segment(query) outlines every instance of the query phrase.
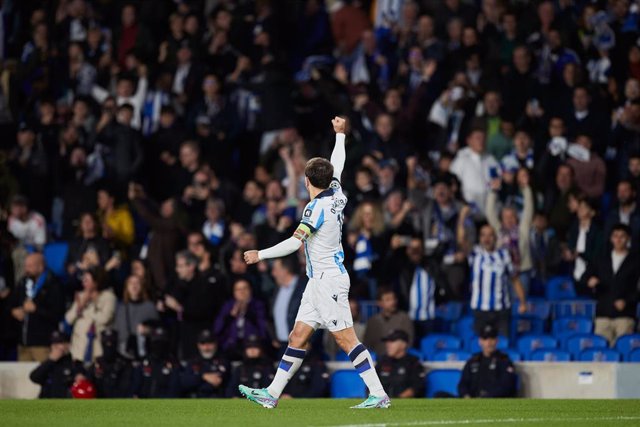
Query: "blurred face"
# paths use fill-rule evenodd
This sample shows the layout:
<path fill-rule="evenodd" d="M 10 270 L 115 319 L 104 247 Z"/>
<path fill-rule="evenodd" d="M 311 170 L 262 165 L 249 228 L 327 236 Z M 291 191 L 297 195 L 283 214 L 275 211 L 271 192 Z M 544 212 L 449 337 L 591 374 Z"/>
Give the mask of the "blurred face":
<path fill-rule="evenodd" d="M 96 224 L 92 216 L 90 215 L 83 215 L 81 219 L 81 221 L 80 225 L 81 231 L 84 236 L 87 236 L 95 234 L 96 230 Z"/>
<path fill-rule="evenodd" d="M 572 184 L 572 174 L 571 170 L 567 167 L 559 167 L 556 174 L 556 184 L 558 188 L 562 191 L 566 191 L 570 189 Z"/>
<path fill-rule="evenodd" d="M 233 253 L 233 254 L 230 260 L 230 269 L 232 273 L 236 274 L 241 275 L 247 272 L 248 268 L 247 264 L 244 261 L 242 253 L 239 249 Z"/>
<path fill-rule="evenodd" d="M 364 189 L 370 186 L 371 184 L 372 179 L 370 175 L 370 174 L 361 171 L 356 173 L 356 186 L 360 189 Z"/>
<path fill-rule="evenodd" d="M 104 210 L 109 208 L 113 206 L 113 199 L 106 191 L 102 190 L 100 190 L 97 194 L 97 203 L 98 207 L 100 210 Z"/>
<path fill-rule="evenodd" d="M 408 259 L 413 263 L 416 264 L 420 263 L 422 260 L 424 252 L 423 249 L 423 245 L 421 239 L 413 238 L 407 247 L 406 251 Z"/>
<path fill-rule="evenodd" d="M 474 46 L 478 44 L 478 39 L 476 31 L 472 28 L 470 27 L 466 27 L 463 31 L 463 35 L 462 44 L 466 47 Z"/>
<path fill-rule="evenodd" d="M 200 258 L 204 249 L 203 240 L 202 236 L 198 233 L 193 233 L 188 236 L 187 240 L 187 244 L 188 250 Z"/>
<path fill-rule="evenodd" d="M 39 254 L 31 254 L 26 257 L 24 264 L 24 271 L 26 276 L 34 279 L 38 277 L 43 273 L 45 268 L 43 256 Z"/>
<path fill-rule="evenodd" d="M 483 353 L 486 356 L 493 354 L 496 351 L 497 347 L 497 339 L 495 338 L 479 338 L 479 343 Z"/>
<path fill-rule="evenodd" d="M 514 65 L 518 71 L 522 72 L 526 72 L 529 68 L 530 64 L 530 56 L 525 48 L 516 48 L 513 53 L 513 61 Z"/>
<path fill-rule="evenodd" d="M 539 5 L 538 10 L 538 16 L 542 24 L 546 26 L 550 25 L 553 21 L 554 17 L 554 13 L 553 4 L 550 2 L 544 2 Z"/>
<path fill-rule="evenodd" d="M 84 290 L 89 291 L 96 291 L 97 289 L 97 284 L 93 277 L 90 273 L 87 272 L 82 275 L 82 285 Z"/>
<path fill-rule="evenodd" d="M 386 108 L 389 113 L 394 113 L 400 110 L 401 106 L 401 100 L 400 93 L 396 90 L 392 89 L 387 91 L 384 102 Z"/>
<path fill-rule="evenodd" d="M 217 348 L 216 344 L 212 342 L 209 342 L 205 343 L 198 343 L 198 349 L 201 356 L 205 359 L 211 359 L 215 355 Z"/>
<path fill-rule="evenodd" d="M 205 94 L 209 96 L 213 96 L 215 94 L 219 92 L 220 86 L 217 77 L 216 77 L 212 75 L 208 75 L 203 81 L 202 89 Z"/>
<path fill-rule="evenodd" d="M 190 264 L 185 257 L 178 256 L 176 259 L 176 265 L 175 270 L 179 279 L 184 280 L 190 280 L 194 277 L 196 270 L 196 264 Z"/>
<path fill-rule="evenodd" d="M 503 226 L 507 229 L 512 229 L 518 226 L 518 222 L 517 217 L 517 213 L 514 209 L 510 208 L 504 208 L 501 213 L 501 217 Z"/>
<path fill-rule="evenodd" d="M 249 282 L 243 280 L 239 280 L 234 285 L 233 292 L 234 300 L 242 302 L 248 302 L 251 300 L 252 294 L 251 288 Z"/>
<path fill-rule="evenodd" d="M 514 138 L 514 145 L 516 149 L 519 153 L 526 153 L 531 146 L 531 140 L 529 136 L 526 132 L 518 131 Z"/>
<path fill-rule="evenodd" d="M 163 218 L 170 218 L 174 215 L 175 209 L 174 203 L 173 200 L 169 199 L 162 203 L 160 209 L 160 213 Z"/>
<path fill-rule="evenodd" d="M 624 89 L 625 96 L 628 100 L 632 100 L 637 99 L 640 95 L 640 82 L 633 78 L 631 78 L 626 81 L 625 86 L 625 91 Z"/>
<path fill-rule="evenodd" d="M 278 286 L 285 286 L 289 284 L 292 278 L 291 274 L 283 265 L 282 260 L 276 260 L 273 265 L 271 273 L 275 281 Z"/>
<path fill-rule="evenodd" d="M 536 229 L 539 233 L 540 232 L 544 231 L 547 227 L 548 226 L 548 222 L 546 216 L 538 214 L 537 213 L 534 217 L 533 221 L 533 225 Z"/>
<path fill-rule="evenodd" d="M 587 91 L 583 88 L 579 88 L 574 91 L 573 100 L 574 109 L 577 111 L 587 111 L 589 104 L 589 97 Z"/>
<path fill-rule="evenodd" d="M 51 346 L 52 351 L 59 351 L 64 355 L 65 355 L 69 354 L 70 350 L 70 344 L 68 343 L 52 343 Z"/>
<path fill-rule="evenodd" d="M 402 209 L 403 198 L 401 193 L 395 192 L 389 195 L 386 202 L 386 208 L 389 213 L 394 214 L 398 213 Z"/>
<path fill-rule="evenodd" d="M 614 230 L 610 238 L 613 249 L 618 252 L 624 251 L 628 248 L 629 240 L 629 235 L 625 231 L 619 230 Z"/>
<path fill-rule="evenodd" d="M 131 265 L 131 274 L 136 276 L 140 278 L 141 279 L 145 277 L 146 273 L 146 269 L 143 263 L 139 260 L 134 260 Z"/>
<path fill-rule="evenodd" d="M 462 37 L 462 33 L 463 25 L 461 19 L 453 19 L 448 22 L 447 28 L 447 34 L 450 41 L 460 42 Z"/>
<path fill-rule="evenodd" d="M 370 203 L 363 206 L 361 211 L 363 228 L 369 230 L 373 229 L 375 217 L 374 207 Z"/>
<path fill-rule="evenodd" d="M 375 131 L 383 141 L 389 140 L 393 131 L 393 125 L 392 121 L 391 116 L 385 114 L 381 114 L 376 118 L 375 125 Z"/>
<path fill-rule="evenodd" d="M 593 218 L 593 217 L 595 213 L 594 211 L 589 204 L 584 201 L 580 201 L 578 207 L 577 211 L 577 215 L 580 220 L 587 220 Z"/>
<path fill-rule="evenodd" d="M 488 225 L 485 225 L 480 229 L 479 240 L 481 247 L 487 251 L 492 252 L 495 248 L 496 238 L 495 233 L 492 227 Z"/>
<path fill-rule="evenodd" d="M 451 191 L 449 187 L 444 183 L 437 183 L 433 189 L 433 195 L 436 202 L 440 205 L 447 205 L 451 200 Z"/>
<path fill-rule="evenodd" d="M 629 161 L 629 168 L 630 174 L 634 177 L 639 177 L 640 175 L 640 157 L 635 157 L 637 158 L 631 158 Z"/>
<path fill-rule="evenodd" d="M 418 25 L 418 31 L 419 35 L 423 38 L 429 38 L 433 37 L 434 31 L 433 19 L 429 16 L 425 15 L 419 18 Z"/>
<path fill-rule="evenodd" d="M 127 6 L 123 8 L 121 16 L 121 20 L 123 27 L 129 27 L 133 25 L 134 25 L 136 17 L 135 15 L 135 11 L 134 7 L 130 6 Z"/>
<path fill-rule="evenodd" d="M 142 283 L 140 277 L 135 275 L 131 275 L 127 280 L 126 285 L 126 290 L 128 294 L 130 299 L 134 301 L 138 301 L 141 297 L 142 293 Z"/>
<path fill-rule="evenodd" d="M 192 50 L 187 47 L 183 47 L 178 50 L 177 55 L 177 59 L 180 64 L 185 64 L 189 63 L 192 57 L 192 52 L 190 51 Z"/>
<path fill-rule="evenodd" d="M 620 204 L 625 205 L 629 204 L 634 202 L 635 196 L 632 186 L 627 182 L 620 182 L 617 187 L 617 198 Z"/>
<path fill-rule="evenodd" d="M 21 204 L 12 204 L 10 208 L 10 212 L 11 216 L 18 218 L 23 218 L 27 215 L 28 211 L 27 207 L 25 205 Z"/>
<path fill-rule="evenodd" d="M 385 341 L 385 347 L 387 356 L 397 359 L 403 357 L 406 353 L 408 347 L 408 343 L 402 340 L 396 340 L 392 341 Z"/>
<path fill-rule="evenodd" d="M 17 134 L 17 140 L 18 144 L 20 147 L 24 147 L 32 145 L 35 139 L 35 134 L 33 131 L 29 130 L 22 130 L 24 131 L 19 131 Z"/>
<path fill-rule="evenodd" d="M 261 357 L 262 353 L 262 352 L 261 348 L 257 347 L 250 347 L 245 349 L 245 356 L 249 359 L 257 359 Z"/>
<path fill-rule="evenodd" d="M 480 154 L 485 152 L 485 133 L 481 131 L 475 130 L 467 138 L 467 145 L 475 152 Z"/>
<path fill-rule="evenodd" d="M 372 53 L 376 48 L 376 41 L 375 36 L 372 31 L 367 30 L 363 32 L 362 37 L 362 44 L 365 51 L 366 52 Z"/>
<path fill-rule="evenodd" d="M 552 138 L 555 137 L 560 137 L 564 135 L 564 124 L 561 118 L 554 118 L 550 120 L 549 129 L 549 133 Z"/>
<path fill-rule="evenodd" d="M 499 114 L 500 104 L 500 96 L 495 92 L 488 92 L 484 98 L 484 104 L 487 115 L 492 116 L 496 116 Z"/>
<path fill-rule="evenodd" d="M 185 31 L 190 34 L 195 34 L 197 33 L 199 28 L 199 24 L 198 20 L 195 16 L 191 15 L 185 20 Z"/>
<path fill-rule="evenodd" d="M 387 292 L 379 299 L 378 304 L 382 311 L 386 313 L 393 313 L 397 311 L 397 299 L 396 295 L 392 292 Z"/>
<path fill-rule="evenodd" d="M 511 34 L 515 33 L 516 31 L 517 25 L 515 16 L 510 14 L 506 14 L 508 15 L 504 15 L 502 23 L 503 23 L 503 27 L 506 33 Z"/>
<path fill-rule="evenodd" d="M 118 96 L 125 97 L 131 97 L 133 93 L 133 84 L 130 80 L 124 79 L 117 81 L 116 91 Z"/>
<path fill-rule="evenodd" d="M 582 135 L 577 138 L 575 142 L 579 145 L 589 150 L 591 149 L 591 147 L 592 143 L 590 138 L 586 136 Z"/>

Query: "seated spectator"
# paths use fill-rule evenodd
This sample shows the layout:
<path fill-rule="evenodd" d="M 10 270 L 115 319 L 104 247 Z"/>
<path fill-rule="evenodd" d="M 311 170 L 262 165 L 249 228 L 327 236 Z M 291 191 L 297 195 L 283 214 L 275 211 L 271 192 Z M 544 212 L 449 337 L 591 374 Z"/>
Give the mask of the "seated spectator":
<path fill-rule="evenodd" d="M 423 396 L 425 372 L 424 368 L 418 358 L 407 353 L 410 344 L 409 340 L 409 336 L 404 330 L 394 330 L 383 338 L 385 345 L 385 355 L 381 357 L 376 364 L 376 368 L 382 384 L 389 397 L 410 398 Z"/>
<path fill-rule="evenodd" d="M 141 362 L 135 366 L 133 374 L 132 389 L 134 398 L 176 398 L 180 397 L 180 367 L 171 351 L 170 339 L 166 330 L 161 327 L 154 327 L 151 332 L 147 344 L 147 355 Z"/>
<path fill-rule="evenodd" d="M 229 359 L 236 360 L 242 357 L 243 339 L 250 336 L 254 336 L 263 341 L 267 338 L 266 321 L 266 309 L 263 302 L 254 298 L 252 294 L 251 286 L 247 280 L 237 279 L 233 285 L 233 298 L 224 304 L 215 321 L 214 328 L 214 333 L 218 338 L 220 349 L 226 354 Z"/>
<path fill-rule="evenodd" d="M 366 330 L 363 342 L 365 346 L 374 352 L 379 355 L 385 354 L 386 348 L 383 339 L 386 336 L 393 330 L 401 330 L 407 333 L 409 337 L 409 342 L 413 342 L 413 323 L 407 313 L 398 309 L 398 300 L 396 294 L 391 288 L 385 287 L 381 287 L 378 291 L 377 300 L 378 306 L 381 310 L 377 315 L 370 317 L 366 325 Z"/>
<path fill-rule="evenodd" d="M 98 398 L 124 398 L 131 397 L 132 390 L 133 368 L 131 361 L 118 352 L 119 335 L 116 331 L 110 329 L 106 329 L 101 332 L 100 339 L 103 351 L 103 355 L 98 357 L 88 370 L 88 379 L 95 385 Z"/>
<path fill-rule="evenodd" d="M 26 198 L 18 195 L 11 200 L 9 216 L 7 223 L 7 230 L 17 241 L 18 245 L 13 249 L 12 256 L 14 267 L 14 274 L 17 279 L 21 278 L 23 273 L 25 258 L 29 250 L 42 250 L 47 240 L 46 233 L 46 222 L 44 217 L 37 212 L 30 210 Z"/>
<path fill-rule="evenodd" d="M 516 376 L 513 364 L 507 355 L 497 350 L 497 340 L 498 330 L 488 323 L 483 328 L 479 336 L 479 343 L 482 351 L 473 355 L 465 364 L 458 387 L 459 396 L 465 398 L 493 398 L 516 397 Z"/>
<path fill-rule="evenodd" d="M 103 188 L 97 192 L 98 217 L 101 224 L 102 232 L 102 236 L 109 241 L 113 242 L 114 246 L 121 250 L 126 250 L 133 244 L 135 235 L 133 219 L 128 207 L 124 204 L 116 206 L 116 194 L 109 189 Z"/>
<path fill-rule="evenodd" d="M 42 362 L 47 358 L 49 338 L 62 318 L 64 307 L 64 296 L 60 285 L 50 272 L 46 271 L 44 258 L 41 254 L 35 253 L 27 256 L 25 260 L 25 274 L 18 282 L 15 288 L 9 297 L 8 306 L 14 319 L 18 322 L 19 330 L 21 331 L 18 349 L 18 361 L 35 361 Z"/>
<path fill-rule="evenodd" d="M 273 361 L 268 358 L 264 350 L 263 340 L 255 335 L 248 335 L 241 344 L 243 348 L 241 353 L 242 357 L 242 363 L 237 365 L 233 368 L 227 389 L 226 397 L 237 397 L 238 387 L 241 384 L 258 389 L 267 387 L 273 379 Z"/>
<path fill-rule="evenodd" d="M 569 263 L 573 276 L 576 281 L 580 280 L 590 264 L 599 257 L 604 246 L 604 240 L 601 229 L 595 222 L 594 218 L 597 212 L 594 201 L 584 198 L 580 198 L 578 202 L 577 215 L 577 219 L 573 224 L 569 232 L 567 244 L 563 251 L 562 257 L 565 262 Z"/>
<path fill-rule="evenodd" d="M 145 355 L 146 347 L 145 343 L 149 328 L 152 323 L 159 320 L 159 316 L 154 304 L 150 298 L 148 290 L 143 279 L 137 275 L 133 274 L 126 279 L 122 302 L 118 304 L 115 314 L 113 328 L 118 338 L 117 349 L 118 353 L 130 359 L 138 359 Z"/>
<path fill-rule="evenodd" d="M 31 372 L 30 377 L 31 381 L 41 386 L 39 398 L 71 398 L 71 387 L 74 381 L 84 378 L 84 372 L 81 363 L 72 360 L 69 349 L 69 337 L 63 333 L 57 331 L 53 331 L 50 336 L 50 351 L 47 358 L 35 369 Z"/>
<path fill-rule="evenodd" d="M 87 266 L 82 267 L 83 258 L 88 251 L 96 252 L 98 264 L 102 265 L 108 261 L 111 251 L 108 243 L 100 234 L 99 224 L 93 214 L 89 213 L 83 213 L 80 217 L 78 227 L 77 237 L 70 242 L 66 261 L 67 271 L 70 276 L 74 275 L 78 269 L 87 269 Z"/>
<path fill-rule="evenodd" d="M 606 337 L 612 346 L 621 335 L 633 333 L 635 324 L 635 314 L 638 301 L 638 285 L 640 277 L 640 267 L 637 252 L 629 250 L 631 235 L 629 226 L 622 224 L 615 224 L 611 230 L 610 239 L 612 250 L 607 256 L 601 256 L 590 262 L 581 280 L 586 295 L 594 297 L 597 301 L 596 312 L 595 333 Z"/>
<path fill-rule="evenodd" d="M 85 362 L 93 362 L 97 356 L 102 355 L 102 345 L 98 337 L 104 329 L 108 328 L 112 323 L 116 307 L 116 297 L 105 281 L 105 271 L 99 267 L 94 267 L 83 274 L 82 282 L 83 290 L 76 293 L 73 304 L 65 314 L 65 322 L 72 327 L 71 352 L 73 359 Z"/>
<path fill-rule="evenodd" d="M 210 330 L 204 329 L 198 336 L 197 345 L 198 355 L 184 363 L 180 381 L 182 393 L 190 397 L 201 398 L 218 398 L 225 397 L 227 386 L 231 372 L 231 367 L 227 360 L 219 354 L 216 340 Z"/>

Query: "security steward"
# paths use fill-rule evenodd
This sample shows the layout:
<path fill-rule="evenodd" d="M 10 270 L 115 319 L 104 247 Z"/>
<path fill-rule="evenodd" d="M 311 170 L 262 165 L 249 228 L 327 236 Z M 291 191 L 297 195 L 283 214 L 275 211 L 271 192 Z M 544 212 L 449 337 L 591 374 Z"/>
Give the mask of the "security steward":
<path fill-rule="evenodd" d="M 47 360 L 41 363 L 36 369 L 31 372 L 30 377 L 31 381 L 41 386 L 40 398 L 71 398 L 71 386 L 75 381 L 85 377 L 83 368 L 80 362 L 73 361 L 70 354 L 70 338 L 65 334 L 57 331 L 53 331 L 50 338 L 50 352 Z"/>
<path fill-rule="evenodd" d="M 243 384 L 252 388 L 265 388 L 270 384 L 274 376 L 274 362 L 266 356 L 262 341 L 256 336 L 251 334 L 244 342 L 244 348 L 243 359 L 241 364 L 233 368 L 231 377 L 226 393 L 228 397 L 238 397 L 238 385 Z"/>
<path fill-rule="evenodd" d="M 317 355 L 309 355 L 304 360 L 302 364 L 294 376 L 292 377 L 287 386 L 286 391 L 282 396 L 284 398 L 313 398 L 326 397 L 328 392 L 329 380 L 329 375 L 327 371 L 326 366 L 322 360 Z"/>
<path fill-rule="evenodd" d="M 474 397 L 487 398 L 493 398 L 516 397 L 516 377 L 514 365 L 507 355 L 497 350 L 497 340 L 498 330 L 492 324 L 486 324 L 481 331 L 479 342 L 482 351 L 473 355 L 465 364 L 458 387 L 459 396 L 466 398 Z"/>
<path fill-rule="evenodd" d="M 132 393 L 132 385 L 133 369 L 131 361 L 127 359 L 118 353 L 118 334 L 116 330 L 107 329 L 102 332 L 100 337 L 103 350 L 102 356 L 98 357 L 89 370 L 89 380 L 96 386 L 98 398 L 122 398 L 131 397 Z"/>
<path fill-rule="evenodd" d="M 382 384 L 387 393 L 390 397 L 409 398 L 423 396 L 424 384 L 425 370 L 418 358 L 407 353 L 409 346 L 409 336 L 405 330 L 394 330 L 382 339 L 385 344 L 386 354 L 379 359 L 376 368 Z"/>
<path fill-rule="evenodd" d="M 133 397 L 146 398 L 177 398 L 180 394 L 180 366 L 170 351 L 170 341 L 167 331 L 161 327 L 156 327 L 151 332 L 148 342 L 147 356 L 134 366 L 133 393 Z"/>
<path fill-rule="evenodd" d="M 218 354 L 217 341 L 209 329 L 199 332 L 197 346 L 199 354 L 198 356 L 184 363 L 181 375 L 181 385 L 183 394 L 189 397 L 204 398 L 220 398 L 225 397 L 226 388 L 230 373 L 229 363 L 225 358 Z"/>

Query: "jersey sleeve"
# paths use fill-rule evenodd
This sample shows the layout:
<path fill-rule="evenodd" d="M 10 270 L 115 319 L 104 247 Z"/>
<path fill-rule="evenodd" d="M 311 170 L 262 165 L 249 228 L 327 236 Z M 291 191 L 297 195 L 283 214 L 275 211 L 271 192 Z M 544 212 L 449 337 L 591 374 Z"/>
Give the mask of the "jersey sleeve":
<path fill-rule="evenodd" d="M 317 200 L 312 200 L 304 209 L 301 221 L 293 235 L 300 240 L 305 241 L 321 227 L 324 222 L 324 209 L 318 205 Z"/>
<path fill-rule="evenodd" d="M 335 192 L 342 193 L 342 188 L 340 180 L 338 178 L 334 177 L 331 182 L 330 184 L 330 188 L 334 190 Z"/>

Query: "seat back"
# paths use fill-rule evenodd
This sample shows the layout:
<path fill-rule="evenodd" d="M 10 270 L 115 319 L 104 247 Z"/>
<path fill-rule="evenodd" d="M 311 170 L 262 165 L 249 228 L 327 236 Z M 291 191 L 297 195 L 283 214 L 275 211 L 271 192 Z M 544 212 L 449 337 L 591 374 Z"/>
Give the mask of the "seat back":
<path fill-rule="evenodd" d="M 69 248 L 68 242 L 54 242 L 53 243 L 49 243 L 44 246 L 43 253 L 47 267 L 58 277 L 62 277 L 66 275 L 66 271 L 65 264 Z"/>
<path fill-rule="evenodd" d="M 592 319 L 595 317 L 596 303 L 594 300 L 589 300 L 583 299 L 581 300 L 574 300 L 556 301 L 553 306 L 553 315 L 555 319 L 566 317 L 580 316 Z"/>
<path fill-rule="evenodd" d="M 464 316 L 458 320 L 455 324 L 454 330 L 456 335 L 465 341 L 471 336 L 475 335 L 473 328 L 474 320 L 472 316 Z"/>
<path fill-rule="evenodd" d="M 518 337 L 529 334 L 543 334 L 544 330 L 544 320 L 532 315 L 515 315 L 517 316 L 512 316 L 510 332 L 510 341 L 515 342 Z"/>
<path fill-rule="evenodd" d="M 623 356 L 626 361 L 631 352 L 640 347 L 640 334 L 635 334 L 630 334 L 624 335 L 618 338 L 615 344 L 615 349 L 619 351 Z"/>
<path fill-rule="evenodd" d="M 582 351 L 593 348 L 604 349 L 608 348 L 608 343 L 605 337 L 593 334 L 576 334 L 567 338 L 565 342 L 565 349 L 571 353 L 577 359 Z"/>
<path fill-rule="evenodd" d="M 552 332 L 555 337 L 562 341 L 571 336 L 577 334 L 590 334 L 593 330 L 593 320 L 587 317 L 574 316 L 572 317 L 565 317 L 554 320 L 552 326 Z"/>
<path fill-rule="evenodd" d="M 444 362 L 446 361 L 449 362 L 467 361 L 471 356 L 470 352 L 459 350 L 442 350 L 444 351 L 439 351 L 435 353 L 432 359 L 433 361 Z"/>
<path fill-rule="evenodd" d="M 331 397 L 336 398 L 362 398 L 366 397 L 366 386 L 358 374 L 355 370 L 339 370 L 334 372 L 331 378 Z"/>
<path fill-rule="evenodd" d="M 527 309 L 526 314 L 527 315 L 538 318 L 544 320 L 548 318 L 551 312 L 551 304 L 543 298 L 528 298 L 526 305 Z M 512 315 L 519 315 L 519 310 L 520 302 L 517 300 L 512 303 Z"/>
<path fill-rule="evenodd" d="M 553 337 L 548 335 L 542 334 L 530 334 L 519 338 L 517 342 L 517 348 L 525 360 L 527 360 L 529 356 L 533 351 L 541 349 L 556 349 L 558 346 L 558 341 Z"/>
<path fill-rule="evenodd" d="M 640 362 L 640 348 L 636 348 L 630 352 L 627 356 L 625 360 L 629 362 Z"/>
<path fill-rule="evenodd" d="M 425 388 L 426 392 L 426 397 L 434 397 L 435 394 L 439 392 L 445 392 L 458 397 L 457 387 L 461 376 L 461 371 L 453 369 L 443 369 L 441 370 L 435 370 L 428 372 L 425 380 L 426 386 Z"/>
<path fill-rule="evenodd" d="M 576 295 L 573 279 L 568 276 L 557 276 L 550 279 L 547 283 L 545 293 L 546 291 L 546 300 L 562 300 L 575 299 Z"/>
<path fill-rule="evenodd" d="M 580 361 L 587 362 L 618 362 L 622 360 L 622 355 L 617 351 L 613 349 L 601 348 L 591 348 L 585 350 L 581 352 L 578 358 Z"/>
<path fill-rule="evenodd" d="M 519 362 L 523 359 L 521 355 L 518 351 L 511 348 L 507 348 L 509 349 L 502 349 L 501 351 L 506 354 L 507 354 L 511 361 L 514 362 Z"/>
<path fill-rule="evenodd" d="M 566 362 L 571 361 L 571 354 L 567 351 L 555 349 L 540 349 L 532 352 L 529 356 L 529 361 L 559 362 Z"/>
<path fill-rule="evenodd" d="M 421 340 L 421 351 L 425 359 L 429 360 L 437 351 L 444 350 L 456 350 L 461 349 L 462 344 L 460 339 L 455 336 L 447 334 L 429 334 Z"/>

